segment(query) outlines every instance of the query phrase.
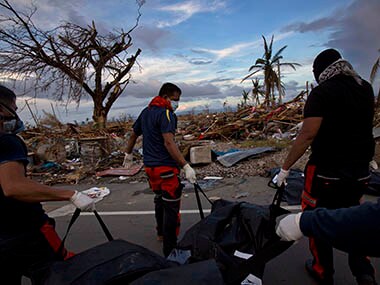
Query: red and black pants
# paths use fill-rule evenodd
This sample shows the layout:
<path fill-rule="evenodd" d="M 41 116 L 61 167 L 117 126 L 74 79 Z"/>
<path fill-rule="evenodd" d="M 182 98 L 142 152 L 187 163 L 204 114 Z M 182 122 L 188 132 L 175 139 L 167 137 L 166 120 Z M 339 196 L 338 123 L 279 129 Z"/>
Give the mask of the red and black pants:
<path fill-rule="evenodd" d="M 42 280 L 44 276 L 45 270 L 52 262 L 59 260 L 64 260 L 74 255 L 73 253 L 69 252 L 65 249 L 59 252 L 59 248 L 61 244 L 61 240 L 56 232 L 54 228 L 54 220 L 50 219 L 40 228 L 33 231 L 29 231 L 17 234 L 10 234 L 0 233 L 0 283 L 10 285 L 21 285 L 21 276 L 26 276 L 32 279 L 32 284 L 43 284 Z"/>
<path fill-rule="evenodd" d="M 358 168 L 352 167 L 342 170 L 333 169 L 326 167 L 319 167 L 309 163 L 306 167 L 305 172 L 305 181 L 304 190 L 302 194 L 302 207 L 303 211 L 312 210 L 318 207 L 333 209 L 349 207 L 354 206 L 359 204 L 365 190 L 368 186 L 369 178 L 368 166 L 365 165 Z M 323 280 L 331 280 L 334 273 L 333 256 L 333 249 L 331 245 L 323 240 L 309 237 L 309 247 L 313 257 L 313 270 Z M 353 254 L 349 254 L 348 260 L 350 268 L 354 276 L 359 276 L 365 274 L 374 275 L 374 270 L 368 257 Z"/>
<path fill-rule="evenodd" d="M 145 170 L 148 176 L 150 186 L 155 194 L 154 202 L 155 206 L 155 215 L 157 226 L 157 235 L 163 237 L 163 252 L 165 256 L 168 256 L 172 250 L 177 244 L 177 237 L 179 233 L 180 223 L 180 204 L 183 186 L 180 182 L 179 175 L 179 170 L 177 167 L 165 166 L 159 166 L 157 167 L 145 167 Z"/>

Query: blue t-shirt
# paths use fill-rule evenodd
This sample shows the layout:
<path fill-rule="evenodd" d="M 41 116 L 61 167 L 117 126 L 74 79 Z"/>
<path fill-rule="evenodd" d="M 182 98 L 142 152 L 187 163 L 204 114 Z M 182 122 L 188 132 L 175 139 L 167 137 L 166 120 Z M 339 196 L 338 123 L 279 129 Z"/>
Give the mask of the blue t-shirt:
<path fill-rule="evenodd" d="M 156 106 L 152 106 L 144 109 L 139 116 L 133 126 L 134 131 L 137 136 L 143 135 L 143 149 L 144 165 L 149 167 L 160 166 L 177 166 L 176 161 L 171 157 L 164 144 L 164 139 L 162 134 L 167 133 L 175 133 L 177 125 L 177 117 L 173 112 L 165 108 Z"/>
<path fill-rule="evenodd" d="M 48 219 L 40 203 L 29 203 L 20 201 L 12 198 L 8 198 L 4 196 L 3 191 L 0 184 L 0 234 L 9 234 L 26 232 L 32 230 L 38 230 Z M 9 134 L 2 134 L 0 137 L 0 164 L 6 163 L 12 161 L 18 161 L 22 163 L 26 166 L 28 162 L 27 157 L 27 150 L 23 141 L 15 135 Z"/>

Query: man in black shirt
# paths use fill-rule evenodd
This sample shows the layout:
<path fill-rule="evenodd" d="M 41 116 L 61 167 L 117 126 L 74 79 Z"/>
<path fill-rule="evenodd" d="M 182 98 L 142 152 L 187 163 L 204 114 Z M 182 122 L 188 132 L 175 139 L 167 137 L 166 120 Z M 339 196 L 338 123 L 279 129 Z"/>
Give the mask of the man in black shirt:
<path fill-rule="evenodd" d="M 64 249 L 59 253 L 59 249 L 61 241 L 54 229 L 54 220 L 49 218 L 45 213 L 40 202 L 45 201 L 70 201 L 78 208 L 85 210 L 94 210 L 94 203 L 93 199 L 77 191 L 56 189 L 37 183 L 26 177 L 27 149 L 22 139 L 15 134 L 23 130 L 23 124 L 17 115 L 16 97 L 14 93 L 4 86 L 0 86 L 0 283 L 8 285 L 21 284 L 21 275 L 32 277 L 33 283 L 38 283 L 40 269 L 53 260 L 66 259 L 73 255 L 73 254 Z"/>
<path fill-rule="evenodd" d="M 305 170 L 305 183 L 302 195 L 302 207 L 303 211 L 311 210 L 320 207 L 334 209 L 358 205 L 369 180 L 369 164 L 374 154 L 374 141 L 372 133 L 372 124 L 374 113 L 374 95 L 371 85 L 360 77 L 353 69 L 350 63 L 342 59 L 338 51 L 328 48 L 317 56 L 313 64 L 313 73 L 319 85 L 313 89 L 308 98 L 304 110 L 304 119 L 303 126 L 278 175 L 278 185 L 282 184 L 288 175 L 289 169 L 304 153 L 311 144 L 312 153 Z M 310 237 L 310 249 L 314 259 L 306 261 L 306 270 L 322 284 L 333 284 L 333 253 L 331 245 L 321 239 Z M 359 284 L 375 284 L 374 270 L 367 257 L 349 253 L 349 264 L 352 272 Z"/>

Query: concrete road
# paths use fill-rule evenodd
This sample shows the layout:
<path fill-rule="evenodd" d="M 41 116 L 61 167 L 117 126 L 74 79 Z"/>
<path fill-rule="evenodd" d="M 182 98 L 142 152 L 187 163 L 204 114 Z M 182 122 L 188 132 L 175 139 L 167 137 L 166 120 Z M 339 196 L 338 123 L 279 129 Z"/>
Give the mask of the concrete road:
<path fill-rule="evenodd" d="M 115 238 L 121 238 L 148 248 L 161 254 L 161 243 L 156 241 L 155 230 L 155 222 L 153 212 L 153 196 L 146 183 L 130 183 L 101 185 L 109 187 L 112 194 L 97 204 L 98 211 L 102 213 L 103 218 Z M 308 249 L 307 239 L 302 239 L 301 241 L 267 264 L 264 276 L 263 284 L 268 285 L 288 284 L 295 285 L 301 285 L 316 284 L 307 274 L 304 269 L 304 261 L 310 257 Z M 208 197 L 220 197 L 230 200 L 246 201 L 259 204 L 269 204 L 273 198 L 274 190 L 266 186 L 267 179 L 260 177 L 251 177 L 244 179 L 227 179 L 203 185 Z M 82 215 L 73 227 L 67 241 L 67 247 L 74 252 L 79 252 L 106 241 L 101 229 L 93 215 Z M 197 210 L 196 201 L 191 187 L 186 187 L 182 205 L 183 214 L 182 219 L 181 236 L 190 227 L 200 219 Z M 347 265 L 347 255 L 336 250 L 335 255 L 336 272 L 335 277 L 336 285 L 350 285 L 356 284 Z M 61 235 L 65 232 L 70 216 L 56 217 L 57 230 Z M 56 202 L 44 204 L 45 209 L 50 212 L 62 207 L 64 203 Z M 372 259 L 375 267 L 380 269 L 380 259 Z M 201 199 L 205 210 L 210 208 L 207 200 Z M 76 188 L 82 190 L 92 187 L 90 185 L 80 185 Z M 29 284 L 29 280 L 24 280 L 23 284 Z M 374 197 L 365 197 L 370 200 L 374 200 Z M 380 280 L 379 270 L 376 278 Z M 70 188 L 70 186 L 63 186 L 63 188 Z"/>

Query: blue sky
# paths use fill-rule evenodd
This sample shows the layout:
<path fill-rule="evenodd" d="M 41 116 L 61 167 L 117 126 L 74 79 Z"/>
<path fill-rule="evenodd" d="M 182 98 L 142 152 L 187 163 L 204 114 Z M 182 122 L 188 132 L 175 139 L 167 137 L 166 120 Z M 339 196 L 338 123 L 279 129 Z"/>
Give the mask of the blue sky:
<path fill-rule="evenodd" d="M 115 104 L 109 116 L 118 117 L 122 113 L 137 115 L 152 97 L 156 95 L 162 83 L 169 81 L 177 84 L 184 90 L 179 110 L 203 109 L 206 104 L 211 108 L 221 108 L 226 100 L 230 106 L 235 106 L 240 99 L 243 90 L 250 91 L 250 81 L 240 83 L 241 79 L 248 73 L 248 69 L 263 52 L 262 34 L 269 39 L 274 34 L 274 50 L 288 46 L 283 53 L 284 61 L 301 63 L 297 71 L 286 69 L 282 73 L 288 99 L 302 90 L 306 81 L 312 82 L 311 64 L 316 54 L 328 47 L 337 48 L 343 55 L 366 80 L 369 76 L 370 69 L 379 55 L 380 41 L 378 30 L 380 26 L 380 0 L 316 0 L 312 1 L 290 0 L 265 1 L 259 0 L 189 0 L 185 1 L 163 0 L 146 0 L 141 9 L 142 15 L 138 27 L 133 32 L 134 45 L 131 49 L 132 54 L 138 47 L 143 50 L 137 61 L 141 68 L 135 68 L 132 75 L 135 83 L 128 86 L 123 95 Z M 135 22 L 137 14 L 137 6 L 134 0 L 112 0 L 108 1 L 88 0 L 36 0 L 38 11 L 33 18 L 37 25 L 45 27 L 54 27 L 62 20 L 84 25 L 94 20 L 99 31 L 104 32 L 122 28 L 127 31 Z M 78 110 L 70 104 L 67 116 L 61 109 L 60 117 L 63 121 L 80 120 L 91 116 L 92 102 L 83 100 Z M 46 99 L 36 99 L 34 107 L 39 116 L 42 109 L 51 110 L 50 101 Z M 23 9 L 31 3 L 24 0 L 11 1 Z M 23 117 L 28 118 L 28 113 L 24 112 Z"/>

